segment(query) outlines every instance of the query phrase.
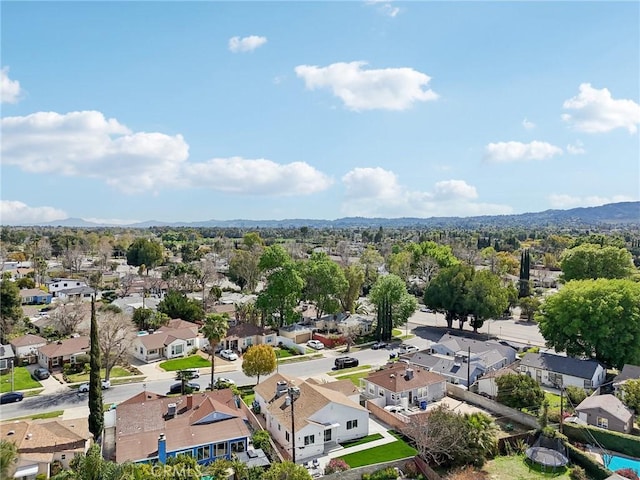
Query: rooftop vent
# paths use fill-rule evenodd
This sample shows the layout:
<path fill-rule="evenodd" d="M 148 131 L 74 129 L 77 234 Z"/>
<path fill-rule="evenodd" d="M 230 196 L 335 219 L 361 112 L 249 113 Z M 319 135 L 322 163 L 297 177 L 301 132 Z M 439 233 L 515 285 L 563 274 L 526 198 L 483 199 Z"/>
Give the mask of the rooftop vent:
<path fill-rule="evenodd" d="M 276 397 L 280 397 L 280 396 L 288 391 L 288 385 L 286 381 L 278 381 L 276 385 Z"/>
<path fill-rule="evenodd" d="M 177 410 L 177 404 L 175 403 L 171 403 L 167 405 L 168 409 L 167 414 L 169 417 L 175 417 Z"/>

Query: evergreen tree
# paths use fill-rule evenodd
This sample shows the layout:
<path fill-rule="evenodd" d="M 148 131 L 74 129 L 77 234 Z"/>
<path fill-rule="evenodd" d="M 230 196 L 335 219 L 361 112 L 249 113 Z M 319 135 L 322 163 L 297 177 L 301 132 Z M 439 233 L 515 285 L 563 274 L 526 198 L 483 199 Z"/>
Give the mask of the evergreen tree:
<path fill-rule="evenodd" d="M 90 341 L 90 364 L 89 397 L 88 401 L 89 409 L 89 430 L 93 435 L 96 442 L 103 431 L 104 420 L 100 370 L 101 365 L 99 339 L 96 315 L 95 296 L 92 297 L 91 312 Z"/>
<path fill-rule="evenodd" d="M 519 281 L 519 298 L 527 297 L 531 295 L 530 288 L 530 254 L 528 249 L 525 249 L 521 254 L 520 270 Z"/>

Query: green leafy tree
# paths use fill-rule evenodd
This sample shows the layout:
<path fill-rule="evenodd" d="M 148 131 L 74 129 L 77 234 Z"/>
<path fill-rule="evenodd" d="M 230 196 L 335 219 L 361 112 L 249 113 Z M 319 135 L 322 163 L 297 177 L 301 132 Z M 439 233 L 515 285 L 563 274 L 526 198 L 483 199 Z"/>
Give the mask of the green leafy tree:
<path fill-rule="evenodd" d="M 521 298 L 518 303 L 521 309 L 522 314 L 524 314 L 529 322 L 533 321 L 534 318 L 541 305 L 541 301 L 536 297 L 529 296 Z"/>
<path fill-rule="evenodd" d="M 371 290 L 369 296 L 371 303 L 376 306 L 377 316 L 376 336 L 380 340 L 389 341 L 392 336 L 392 331 L 394 327 L 404 324 L 417 308 L 417 300 L 412 296 L 407 293 L 406 284 L 401 278 L 393 274 L 389 274 L 378 279 Z"/>
<path fill-rule="evenodd" d="M 626 363 L 640 365 L 640 284 L 630 280 L 610 279 L 597 280 L 578 280 L 569 282 L 555 294 L 547 298 L 536 317 L 539 327 L 548 347 L 552 347 L 558 351 L 565 351 L 569 356 L 594 358 L 608 366 L 620 368 Z"/>
<path fill-rule="evenodd" d="M 270 345 L 264 344 L 251 346 L 243 356 L 242 370 L 245 375 L 252 377 L 257 375 L 257 384 L 259 384 L 260 376 L 263 375 L 268 375 L 276 370 L 277 361 L 274 349 Z"/>
<path fill-rule="evenodd" d="M 90 339 L 90 365 L 89 388 L 89 397 L 88 401 L 89 409 L 89 429 L 96 441 L 100 438 L 103 430 L 104 419 L 101 383 L 101 356 L 98 327 L 96 313 L 95 296 L 92 297 L 91 310 Z"/>
<path fill-rule="evenodd" d="M 253 433 L 252 438 L 252 442 L 255 448 L 264 450 L 265 451 L 269 450 L 270 446 L 270 433 L 266 430 L 258 430 Z"/>
<path fill-rule="evenodd" d="M 181 254 L 182 262 L 188 263 L 200 260 L 203 256 L 203 252 L 199 249 L 199 245 L 194 242 L 187 242 L 182 245 L 180 249 Z"/>
<path fill-rule="evenodd" d="M 384 259 L 375 247 L 369 244 L 363 251 L 359 259 L 360 264 L 364 270 L 364 282 L 363 287 L 365 290 L 365 294 L 371 288 L 378 278 L 378 269 L 384 265 Z"/>
<path fill-rule="evenodd" d="M 305 284 L 303 293 L 307 300 L 313 302 L 316 306 L 317 318 L 321 318 L 323 314 L 334 314 L 340 312 L 340 299 L 349 286 L 343 270 L 337 263 L 330 259 L 326 253 L 320 252 L 314 252 L 309 259 L 303 264 L 301 269 L 303 273 Z"/>
<path fill-rule="evenodd" d="M 448 328 L 452 328 L 454 320 L 460 321 L 460 329 L 470 312 L 467 307 L 468 304 L 465 299 L 467 291 L 467 286 L 474 274 L 474 270 L 471 266 L 463 264 L 458 264 L 447 268 L 443 268 L 431 282 L 425 291 L 424 298 L 425 305 L 437 310 L 444 310 Z"/>
<path fill-rule="evenodd" d="M 341 299 L 340 299 L 343 311 L 353 313 L 355 313 L 355 309 L 356 303 L 361 293 L 365 277 L 364 270 L 360 264 L 355 263 L 344 267 L 344 274 L 347 284 L 347 288 L 343 293 Z"/>
<path fill-rule="evenodd" d="M 134 266 L 139 267 L 144 265 L 146 270 L 152 269 L 161 264 L 163 260 L 164 252 L 162 245 L 152 240 L 144 238 L 138 238 L 128 247 L 126 255 L 128 264 Z"/>
<path fill-rule="evenodd" d="M 143 330 L 156 329 L 169 323 L 170 317 L 164 313 L 145 308 L 138 308 L 134 310 L 132 317 L 133 322 L 139 330 Z"/>
<path fill-rule="evenodd" d="M 479 328 L 481 328 L 485 320 L 489 318 L 495 318 L 500 315 L 507 309 L 509 302 L 507 291 L 501 284 L 500 278 L 495 274 L 487 270 L 482 270 L 475 273 L 466 287 L 465 304 L 465 309 L 471 313 L 472 317 L 471 325 L 476 333 Z"/>
<path fill-rule="evenodd" d="M 295 464 L 289 461 L 282 462 L 274 463 L 263 473 L 262 480 L 310 480 L 313 478 L 309 472 L 304 466 Z"/>
<path fill-rule="evenodd" d="M 570 385 L 565 388 L 565 392 L 567 396 L 567 398 L 571 405 L 576 406 L 580 404 L 583 400 L 587 398 L 587 392 L 582 388 L 576 386 Z"/>
<path fill-rule="evenodd" d="M 157 311 L 166 315 L 173 319 L 179 318 L 191 322 L 197 322 L 202 320 L 204 316 L 204 311 L 199 301 L 195 299 L 188 298 L 185 294 L 171 289 L 165 296 L 163 300 L 158 304 Z"/>
<path fill-rule="evenodd" d="M 15 443 L 5 440 L 0 440 L 0 478 L 10 478 L 10 475 L 13 471 L 18 455 L 17 447 Z"/>
<path fill-rule="evenodd" d="M 640 413 L 640 379 L 631 379 L 623 383 L 620 388 L 620 397 L 624 404 L 631 409 L 637 414 Z"/>
<path fill-rule="evenodd" d="M 2 343 L 6 343 L 9 336 L 23 317 L 23 313 L 21 305 L 21 299 L 19 289 L 15 283 L 10 281 L 6 275 L 2 280 L 0 284 L 0 339 Z"/>
<path fill-rule="evenodd" d="M 527 375 L 514 374 L 499 375 L 495 380 L 498 387 L 497 401 L 510 407 L 518 409 L 526 408 L 534 410 L 539 408 L 544 400 L 544 393 L 536 380 Z"/>
<path fill-rule="evenodd" d="M 281 327 L 292 323 L 299 318 L 299 314 L 296 310 L 302 294 L 304 282 L 295 264 L 287 252 L 279 245 L 274 245 L 264 249 L 259 264 L 260 270 L 266 274 L 266 287 L 259 293 L 256 305 L 270 318 L 277 317 L 277 325 Z"/>
<path fill-rule="evenodd" d="M 33 278 L 27 277 L 23 277 L 15 281 L 18 288 L 21 289 L 30 289 L 35 288 L 35 282 Z"/>
<path fill-rule="evenodd" d="M 215 384 L 214 376 L 215 364 L 215 350 L 220 341 L 226 337 L 229 325 L 228 323 L 229 317 L 227 313 L 215 313 L 207 315 L 201 330 L 202 335 L 208 340 L 210 346 L 211 366 L 211 388 L 213 388 Z"/>
<path fill-rule="evenodd" d="M 624 248 L 609 245 L 605 246 L 589 243 L 585 243 L 565 251 L 561 258 L 562 279 L 566 281 L 603 278 L 612 279 L 621 279 L 628 278 L 634 270 L 631 253 Z"/>

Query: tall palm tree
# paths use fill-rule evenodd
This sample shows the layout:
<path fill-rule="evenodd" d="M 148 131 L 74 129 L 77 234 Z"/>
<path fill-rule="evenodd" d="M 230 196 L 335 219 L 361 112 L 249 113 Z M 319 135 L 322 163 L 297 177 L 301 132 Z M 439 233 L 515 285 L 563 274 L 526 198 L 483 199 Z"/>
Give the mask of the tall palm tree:
<path fill-rule="evenodd" d="M 9 475 L 11 472 L 17 459 L 17 447 L 15 443 L 6 440 L 2 440 L 0 443 L 0 478 L 9 478 Z"/>
<path fill-rule="evenodd" d="M 206 316 L 201 331 L 204 336 L 208 341 L 210 345 L 211 365 L 211 381 L 210 386 L 212 390 L 214 387 L 215 350 L 217 346 L 224 337 L 225 339 L 228 328 L 228 321 L 229 317 L 227 313 L 220 314 L 218 313 L 214 313 Z"/>

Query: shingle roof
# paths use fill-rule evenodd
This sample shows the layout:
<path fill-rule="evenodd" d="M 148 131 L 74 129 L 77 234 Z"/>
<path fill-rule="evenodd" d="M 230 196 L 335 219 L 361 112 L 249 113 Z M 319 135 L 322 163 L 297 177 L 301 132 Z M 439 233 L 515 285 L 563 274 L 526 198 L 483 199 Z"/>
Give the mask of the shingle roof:
<path fill-rule="evenodd" d="M 79 336 L 48 344 L 38 348 L 39 352 L 49 358 L 66 356 L 71 355 L 85 351 L 88 351 L 90 346 L 90 338 L 87 336 Z"/>
<path fill-rule="evenodd" d="M 19 453 L 54 453 L 67 448 L 81 448 L 86 440 L 91 438 L 86 419 L 76 419 L 74 420 L 15 421 L 0 424 L 0 439 L 14 442 L 17 446 Z"/>
<path fill-rule="evenodd" d="M 16 355 L 15 354 L 11 346 L 12 345 L 0 345 L 0 358 L 3 359 L 8 358 L 12 358 Z"/>
<path fill-rule="evenodd" d="M 402 363 L 396 363 L 391 366 L 371 373 L 366 378 L 366 380 L 390 391 L 395 392 L 401 392 L 415 389 L 438 383 L 446 382 L 445 378 L 435 373 L 431 372 L 419 367 L 412 367 L 413 375 L 407 375 L 407 365 Z"/>
<path fill-rule="evenodd" d="M 21 347 L 40 344 L 46 344 L 47 340 L 44 338 L 37 335 L 27 334 L 20 337 L 14 339 L 10 342 L 15 348 Z"/>
<path fill-rule="evenodd" d="M 235 325 L 228 328 L 226 338 L 235 337 L 242 338 L 256 336 L 261 336 L 266 335 L 273 332 L 271 330 L 254 325 L 249 323 L 240 322 Z"/>
<path fill-rule="evenodd" d="M 606 394 L 604 395 L 593 395 L 585 399 L 576 407 L 576 411 L 584 411 L 588 410 L 599 409 L 606 412 L 612 416 L 625 423 L 633 416 L 632 412 L 626 408 L 624 404 L 616 397 L 610 394 Z"/>
<path fill-rule="evenodd" d="M 521 359 L 521 365 L 529 367 L 541 369 L 585 379 L 592 379 L 595 372 L 600 365 L 596 360 L 584 360 L 571 357 L 567 357 L 545 353 L 528 353 Z"/>
<path fill-rule="evenodd" d="M 141 335 L 136 338 L 144 345 L 147 350 L 152 349 L 157 349 L 169 345 L 177 339 L 186 340 L 197 337 L 197 327 L 195 332 L 193 328 L 181 328 L 173 330 L 175 329 L 160 330 L 148 335 Z"/>
<path fill-rule="evenodd" d="M 450 349 L 454 352 L 462 351 L 466 352 L 470 349 L 471 352 L 476 354 L 492 350 L 496 350 L 505 357 L 514 356 L 516 351 L 511 347 L 500 343 L 494 340 L 478 340 L 452 335 L 446 332 L 440 339 L 436 344 L 436 345 L 440 344 Z"/>
<path fill-rule="evenodd" d="M 167 451 L 175 451 L 183 448 L 250 436 L 243 412 L 236 405 L 231 391 L 227 389 L 198 393 L 192 396 L 192 409 L 187 407 L 188 401 L 187 396 L 155 398 L 151 399 L 138 395 L 118 405 L 116 409 L 116 459 L 117 463 L 140 460 L 157 456 L 157 442 L 160 433 L 166 433 Z M 169 403 L 177 403 L 177 414 L 172 419 L 166 416 Z M 210 424 L 215 420 L 215 425 Z"/>
<path fill-rule="evenodd" d="M 627 380 L 640 379 L 640 366 L 633 365 L 629 364 L 625 364 L 621 372 L 614 378 L 613 383 L 616 384 L 622 383 Z"/>
<path fill-rule="evenodd" d="M 32 289 L 21 289 L 20 291 L 20 295 L 22 298 L 38 296 L 41 297 L 51 296 L 51 294 L 49 293 L 39 289 L 34 288 Z"/>

